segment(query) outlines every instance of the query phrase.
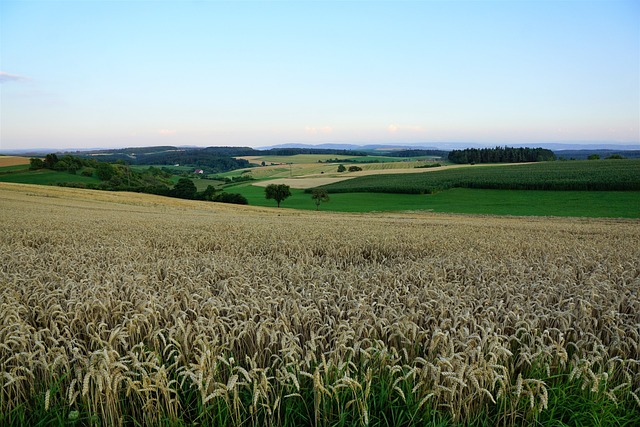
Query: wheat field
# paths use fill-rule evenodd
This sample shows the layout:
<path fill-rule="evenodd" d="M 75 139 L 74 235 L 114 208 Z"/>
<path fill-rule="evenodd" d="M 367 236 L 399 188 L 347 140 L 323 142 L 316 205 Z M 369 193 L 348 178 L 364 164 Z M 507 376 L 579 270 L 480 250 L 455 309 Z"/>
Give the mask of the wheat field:
<path fill-rule="evenodd" d="M 491 413 L 497 423 L 513 426 L 532 421 L 548 411 L 549 396 L 557 377 L 594 397 L 640 411 L 640 221 L 614 220 L 456 216 L 413 212 L 390 214 L 342 214 L 241 207 L 139 195 L 0 183 L 0 424 L 15 424 L 30 412 L 43 416 L 55 410 L 59 421 L 98 425 L 156 424 L 239 425 L 424 425 L 436 416 L 454 423 L 469 423 L 481 413 Z"/>

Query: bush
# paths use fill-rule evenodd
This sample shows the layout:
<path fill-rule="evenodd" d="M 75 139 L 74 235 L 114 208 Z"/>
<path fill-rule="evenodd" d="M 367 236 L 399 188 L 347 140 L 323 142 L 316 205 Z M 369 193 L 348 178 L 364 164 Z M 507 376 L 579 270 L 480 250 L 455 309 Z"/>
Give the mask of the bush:
<path fill-rule="evenodd" d="M 226 193 L 224 192 L 214 197 L 214 201 L 216 202 L 229 203 L 233 204 L 248 205 L 248 201 L 243 195 L 236 193 Z"/>
<path fill-rule="evenodd" d="M 31 158 L 30 161 L 30 169 L 33 170 L 43 169 L 45 166 L 45 165 L 42 159 L 36 158 Z"/>
<path fill-rule="evenodd" d="M 81 175 L 87 177 L 92 177 L 95 171 L 93 168 L 86 168 L 82 170 Z"/>

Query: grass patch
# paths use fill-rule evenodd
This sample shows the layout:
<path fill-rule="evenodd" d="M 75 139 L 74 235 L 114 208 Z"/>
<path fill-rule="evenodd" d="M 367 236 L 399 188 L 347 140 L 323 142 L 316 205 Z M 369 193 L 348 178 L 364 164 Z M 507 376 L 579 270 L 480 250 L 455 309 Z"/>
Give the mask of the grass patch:
<path fill-rule="evenodd" d="M 200 179 L 192 179 L 192 180 L 196 187 L 198 191 L 202 191 L 206 189 L 209 185 L 216 187 L 218 187 L 224 184 L 224 181 L 219 180 L 207 179 L 204 178 Z"/>
<path fill-rule="evenodd" d="M 7 182 L 46 185 L 53 185 L 61 183 L 98 183 L 101 181 L 94 177 L 88 177 L 77 174 L 73 174 L 66 172 L 62 172 L 45 169 L 40 169 L 42 170 L 18 172 L 0 175 L 0 182 Z"/>
<path fill-rule="evenodd" d="M 640 192 L 604 191 L 593 192 L 587 191 L 546 191 L 524 190 L 489 190 L 456 188 L 431 195 L 417 196 L 426 198 L 431 209 L 436 212 L 530 216 L 565 216 L 588 217 L 613 217 L 636 218 L 640 217 Z"/>
<path fill-rule="evenodd" d="M 1 166 L 0 167 L 0 174 L 7 173 L 9 173 L 17 171 L 28 171 L 30 166 L 29 164 L 19 164 L 21 165 Z"/>
<path fill-rule="evenodd" d="M 447 213 L 484 214 L 527 216 L 619 217 L 628 218 L 640 218 L 640 192 L 613 192 L 508 190 L 489 190 L 456 188 L 430 195 L 397 194 L 383 193 L 346 193 L 330 194 L 330 202 L 321 204 L 320 210 L 346 212 L 398 211 L 415 210 L 424 210 Z M 264 188 L 247 184 L 226 187 L 224 191 L 240 193 L 248 199 L 250 205 L 276 207 L 274 200 L 265 200 Z M 316 210 L 310 194 L 303 190 L 291 189 L 292 196 L 282 202 L 282 208 Z"/>

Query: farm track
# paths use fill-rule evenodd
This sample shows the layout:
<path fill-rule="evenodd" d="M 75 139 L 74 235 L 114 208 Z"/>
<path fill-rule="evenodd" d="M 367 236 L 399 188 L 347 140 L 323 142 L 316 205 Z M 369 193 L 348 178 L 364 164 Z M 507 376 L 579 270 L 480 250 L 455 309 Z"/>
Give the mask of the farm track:
<path fill-rule="evenodd" d="M 322 425 L 346 410 L 357 424 L 367 424 L 375 414 L 378 380 L 390 384 L 386 401 L 413 408 L 415 421 L 428 416 L 429 407 L 465 424 L 485 408 L 507 401 L 501 421 L 510 426 L 533 418 L 547 407 L 550 378 L 558 375 L 613 400 L 637 399 L 640 387 L 640 222 L 636 220 L 477 217 L 420 213 L 362 214 L 312 213 L 179 200 L 146 195 L 0 183 L 0 415 L 39 399 L 47 407 L 58 405 L 100 418 L 105 425 L 118 424 L 125 418 L 152 424 L 185 416 L 191 406 L 226 408 L 232 424 L 281 424 L 285 406 L 307 398 L 305 419 Z"/>

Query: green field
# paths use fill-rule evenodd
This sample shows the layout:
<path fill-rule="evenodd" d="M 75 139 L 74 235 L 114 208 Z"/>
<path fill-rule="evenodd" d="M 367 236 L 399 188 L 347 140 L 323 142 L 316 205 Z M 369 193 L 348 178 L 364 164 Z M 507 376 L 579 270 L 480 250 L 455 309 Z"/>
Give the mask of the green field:
<path fill-rule="evenodd" d="M 330 194 L 330 202 L 321 204 L 320 210 L 328 211 L 351 212 L 397 211 L 420 210 L 447 213 L 481 214 L 486 215 L 543 216 L 607 217 L 640 218 L 640 192 L 602 191 L 598 192 L 572 191 L 500 190 L 467 189 L 457 188 L 429 195 L 378 193 L 346 193 Z M 226 187 L 225 191 L 240 193 L 248 199 L 250 205 L 276 207 L 275 201 L 265 199 L 264 188 L 247 184 Z M 316 208 L 309 194 L 301 190 L 291 189 L 292 196 L 281 203 L 282 208 L 312 210 Z"/>
<path fill-rule="evenodd" d="M 20 165 L 4 166 L 0 167 L 0 174 L 17 171 L 24 170 L 29 170 L 30 165 L 28 164 L 22 164 L 24 165 Z"/>
<path fill-rule="evenodd" d="M 78 174 L 74 174 L 46 169 L 40 169 L 42 170 L 19 172 L 4 174 L 0 174 L 0 182 L 7 182 L 44 185 L 53 185 L 61 183 L 98 183 L 101 181 L 94 177 L 88 177 Z"/>
<path fill-rule="evenodd" d="M 202 191 L 206 189 L 209 185 L 216 187 L 220 186 L 224 184 L 224 181 L 219 180 L 207 179 L 204 178 L 200 179 L 194 179 L 192 180 L 196 187 L 198 191 Z"/>
<path fill-rule="evenodd" d="M 578 161 L 564 162 L 558 161 L 529 164 L 498 166 L 476 166 L 469 168 L 444 169 L 423 174 L 368 175 L 324 186 L 331 193 L 345 193 L 362 192 L 424 194 L 457 187 L 468 188 L 526 190 L 535 190 L 640 191 L 640 160 L 627 160 Z"/>

